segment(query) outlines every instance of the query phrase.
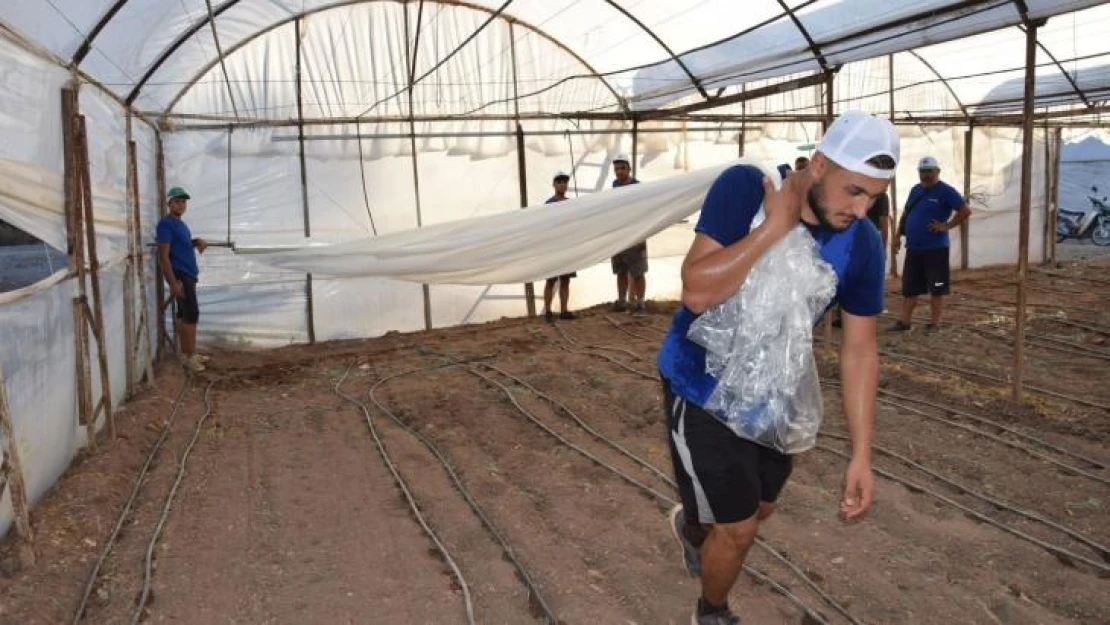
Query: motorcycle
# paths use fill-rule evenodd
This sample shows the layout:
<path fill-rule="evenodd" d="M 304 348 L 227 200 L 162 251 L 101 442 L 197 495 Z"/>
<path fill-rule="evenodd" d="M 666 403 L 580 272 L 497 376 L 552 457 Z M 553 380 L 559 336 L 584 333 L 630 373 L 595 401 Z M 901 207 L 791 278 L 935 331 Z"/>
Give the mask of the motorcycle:
<path fill-rule="evenodd" d="M 1078 211 L 1063 209 L 1059 209 L 1057 221 L 1057 243 L 1069 238 L 1080 240 L 1089 236 L 1095 244 L 1102 246 L 1110 246 L 1110 207 L 1105 196 L 1100 199 L 1092 195 L 1087 197 L 1091 205 L 1091 210 L 1085 211 Z M 1100 191 L 1097 186 L 1090 189 L 1096 194 Z"/>

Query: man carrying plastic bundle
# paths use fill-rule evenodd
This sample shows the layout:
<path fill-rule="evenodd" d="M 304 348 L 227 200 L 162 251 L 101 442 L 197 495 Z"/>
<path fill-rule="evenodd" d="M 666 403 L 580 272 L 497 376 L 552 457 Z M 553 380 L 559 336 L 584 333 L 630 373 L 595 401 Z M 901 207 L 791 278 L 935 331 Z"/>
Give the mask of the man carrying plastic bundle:
<path fill-rule="evenodd" d="M 648 270 L 647 244 L 645 240 L 622 251 L 611 259 L 613 273 L 617 276 L 618 298 L 613 307 L 614 311 L 621 312 L 628 310 L 634 313 L 645 313 L 646 274 Z M 639 183 L 631 174 L 631 162 L 627 154 L 619 154 L 612 160 L 615 177 L 611 187 L 616 188 Z"/>
<path fill-rule="evenodd" d="M 671 526 L 681 545 L 688 574 L 701 577 L 702 593 L 692 620 L 695 625 L 731 625 L 741 621 L 729 608 L 728 596 L 761 523 L 769 517 L 792 469 L 792 456 L 738 435 L 721 413 L 705 409 L 720 381 L 707 372 L 707 350 L 687 337 L 691 326 L 706 312 L 738 295 L 758 260 L 803 223 L 823 263 L 810 255 L 807 262 L 837 275 L 828 295 L 842 306 L 844 331 L 840 349 L 840 375 L 843 387 L 843 402 L 852 441 L 852 458 L 848 465 L 840 511 L 845 519 L 858 519 L 868 510 L 873 494 L 870 449 L 878 371 L 875 318 L 883 309 L 884 257 L 879 234 L 865 217 L 874 200 L 885 191 L 899 159 L 899 138 L 890 122 L 861 112 L 843 114 L 829 129 L 807 168 L 789 176 L 778 191 L 760 169 L 743 164 L 722 172 L 705 197 L 694 240 L 682 266 L 682 302 L 659 352 L 658 363 L 663 381 L 672 463 L 683 504 L 671 511 Z M 762 205 L 766 218 L 753 227 L 753 221 Z M 765 372 L 772 385 L 780 379 L 776 372 Z M 758 410 L 752 413 L 753 422 L 762 418 Z M 821 404 L 819 388 L 813 401 Z M 812 356 L 812 345 L 802 348 Z"/>
<path fill-rule="evenodd" d="M 191 372 L 204 371 L 207 357 L 196 353 L 196 327 L 199 317 L 199 307 L 196 290 L 196 285 L 199 274 L 195 251 L 204 252 L 208 245 L 202 238 L 193 238 L 190 230 L 182 218 L 187 208 L 187 202 L 191 197 L 180 187 L 172 187 L 168 193 L 168 213 L 158 223 L 156 233 L 159 266 L 176 302 L 176 314 L 178 321 L 179 346 L 182 353 L 184 367 Z"/>
<path fill-rule="evenodd" d="M 944 298 L 950 290 L 949 253 L 949 231 L 959 227 L 970 215 L 971 211 L 962 195 L 951 186 L 939 179 L 940 171 L 938 160 L 928 155 L 920 160 L 918 166 L 920 183 L 912 188 L 898 226 L 894 250 L 897 254 L 902 236 L 906 238 L 906 253 L 903 264 L 902 281 L 903 304 L 900 319 L 889 327 L 889 331 L 904 332 L 911 329 L 912 315 L 920 295 L 929 294 L 931 319 L 925 329 L 926 334 L 932 334 L 939 330 Z"/>
<path fill-rule="evenodd" d="M 560 311 L 559 319 L 570 320 L 577 318 L 575 314 L 568 310 L 569 291 L 571 279 L 575 277 L 577 273 L 573 272 L 546 279 L 544 294 L 544 314 L 546 322 L 554 322 L 554 315 L 552 309 L 552 302 L 556 284 L 559 284 Z M 554 195 L 546 200 L 546 204 L 558 203 L 569 199 L 566 195 L 570 176 L 564 172 L 560 171 L 555 174 L 553 179 Z"/>

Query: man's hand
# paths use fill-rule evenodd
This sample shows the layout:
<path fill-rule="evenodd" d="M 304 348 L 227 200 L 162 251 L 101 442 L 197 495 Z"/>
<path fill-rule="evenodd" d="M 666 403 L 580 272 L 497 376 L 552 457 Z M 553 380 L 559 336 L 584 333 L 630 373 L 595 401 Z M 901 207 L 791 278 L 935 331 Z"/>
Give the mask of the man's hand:
<path fill-rule="evenodd" d="M 764 200 L 764 207 L 767 223 L 774 224 L 776 231 L 784 234 L 789 232 L 800 222 L 802 203 L 798 193 L 789 182 L 784 181 L 779 189 L 775 190 L 770 178 L 764 176 L 763 183 L 765 195 Z"/>
<path fill-rule="evenodd" d="M 874 480 L 869 460 L 862 458 L 853 458 L 849 463 L 846 473 L 843 499 L 841 505 L 841 513 L 848 522 L 860 518 L 868 511 L 873 498 Z"/>
<path fill-rule="evenodd" d="M 938 233 L 945 232 L 949 230 L 948 224 L 945 222 L 934 220 L 929 223 L 927 227 L 930 232 Z"/>
<path fill-rule="evenodd" d="M 178 298 L 183 298 L 184 294 L 183 283 L 179 280 L 174 280 L 171 284 L 170 290 L 173 297 Z"/>
<path fill-rule="evenodd" d="M 200 238 L 194 239 L 194 246 L 200 253 L 204 253 L 208 246 L 207 242 Z"/>

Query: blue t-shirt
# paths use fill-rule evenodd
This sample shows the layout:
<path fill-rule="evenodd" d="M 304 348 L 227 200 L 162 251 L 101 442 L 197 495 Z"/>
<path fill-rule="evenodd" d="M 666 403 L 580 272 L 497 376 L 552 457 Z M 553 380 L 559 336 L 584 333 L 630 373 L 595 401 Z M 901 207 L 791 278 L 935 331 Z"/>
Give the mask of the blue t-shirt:
<path fill-rule="evenodd" d="M 904 230 L 908 250 L 928 250 L 946 248 L 950 245 L 948 231 L 936 232 L 929 231 L 928 224 L 933 221 L 945 223 L 949 220 L 954 212 L 966 204 L 965 199 L 951 185 L 939 180 L 938 183 L 927 189 L 920 184 L 915 185 L 912 189 L 906 203 L 907 214 Z"/>
<path fill-rule="evenodd" d="M 160 244 L 169 244 L 171 266 L 174 271 L 183 273 L 195 279 L 200 277 L 190 230 L 184 221 L 171 215 L 166 215 L 159 221 L 156 231 L 156 242 Z"/>
<path fill-rule="evenodd" d="M 855 220 L 847 229 L 837 232 L 825 227 L 805 225 L 819 245 L 821 257 L 835 269 L 838 281 L 835 299 L 847 313 L 858 316 L 875 316 L 882 312 L 884 291 L 884 251 L 878 231 L 869 220 Z M 738 165 L 728 169 L 715 180 L 706 197 L 696 229 L 726 247 L 739 241 L 747 235 L 763 201 L 763 171 L 748 165 Z M 706 371 L 706 350 L 687 338 L 688 329 L 698 315 L 681 305 L 673 318 L 671 327 L 661 346 L 657 361 L 662 376 L 670 385 L 673 393 L 703 407 L 719 382 Z"/>
<path fill-rule="evenodd" d="M 630 178 L 627 183 L 621 183 L 618 179 L 614 179 L 612 183 L 612 188 L 618 188 L 623 186 L 627 186 L 633 184 L 639 184 L 639 180 L 635 178 Z"/>
<path fill-rule="evenodd" d="M 563 196 L 565 197 L 560 198 L 556 196 L 552 196 L 545 201 L 545 204 L 550 204 L 568 200 L 570 198 Z"/>

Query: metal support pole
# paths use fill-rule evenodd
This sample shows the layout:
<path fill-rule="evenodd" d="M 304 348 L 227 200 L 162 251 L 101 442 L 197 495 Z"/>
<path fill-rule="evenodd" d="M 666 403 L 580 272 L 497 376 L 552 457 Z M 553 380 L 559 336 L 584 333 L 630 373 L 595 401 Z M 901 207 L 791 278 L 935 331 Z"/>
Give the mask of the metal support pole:
<path fill-rule="evenodd" d="M 639 125 L 639 121 L 633 118 L 632 125 L 632 137 L 631 156 L 632 162 L 630 163 L 632 176 L 636 177 L 637 173 L 638 151 Z"/>
<path fill-rule="evenodd" d="M 516 120 L 516 144 L 518 159 L 518 177 L 521 209 L 528 206 L 527 173 L 524 131 L 519 118 L 519 98 L 517 68 L 517 58 L 515 44 L 515 36 L 512 22 L 509 22 L 509 35 L 514 98 L 513 97 L 514 113 Z M 531 281 L 524 284 L 527 316 L 531 318 L 536 316 L 535 295 L 534 285 Z"/>
<path fill-rule="evenodd" d="M 406 64 L 409 71 L 408 82 L 408 108 L 409 136 L 415 196 L 417 225 L 418 228 L 422 227 L 422 216 L 417 151 L 413 88 L 415 69 L 415 50 L 409 49 L 411 41 L 408 8 L 404 6 L 404 33 Z M 430 296 L 430 286 L 422 283 L 425 329 L 432 330 L 432 322 Z"/>
<path fill-rule="evenodd" d="M 1021 401 L 1023 388 L 1025 321 L 1027 290 L 1030 217 L 1034 120 L 1033 109 L 1035 90 L 1035 64 L 1038 23 L 1027 23 L 1026 28 L 1026 46 L 1023 112 L 1024 116 L 1021 182 L 1017 290 L 1015 329 L 1014 363 L 1012 397 L 1016 401 Z"/>
<path fill-rule="evenodd" d="M 306 239 L 310 237 L 309 201 L 307 187 L 307 172 L 305 156 L 305 138 L 303 118 L 302 78 L 301 39 L 301 19 L 294 20 L 295 28 L 295 43 L 296 51 L 295 74 L 295 87 L 297 104 L 298 118 L 299 161 L 300 167 L 302 198 L 304 235 Z"/>
<path fill-rule="evenodd" d="M 891 230 L 889 239 L 890 245 L 890 275 L 895 278 L 899 277 L 897 259 L 895 249 L 900 242 L 897 235 L 897 231 L 899 216 L 897 186 L 897 174 L 891 177 L 889 186 L 890 204 L 890 224 Z M 894 65 L 894 54 L 888 54 L 888 87 L 889 109 L 889 118 L 893 124 L 895 117 Z"/>
<path fill-rule="evenodd" d="M 965 133 L 964 158 L 964 174 L 963 195 L 966 203 L 971 193 L 971 182 L 973 150 L 973 144 L 974 130 L 973 126 L 970 122 Z M 963 221 L 960 227 L 961 257 L 961 269 L 966 270 L 969 266 L 969 235 L 970 219 Z"/>

